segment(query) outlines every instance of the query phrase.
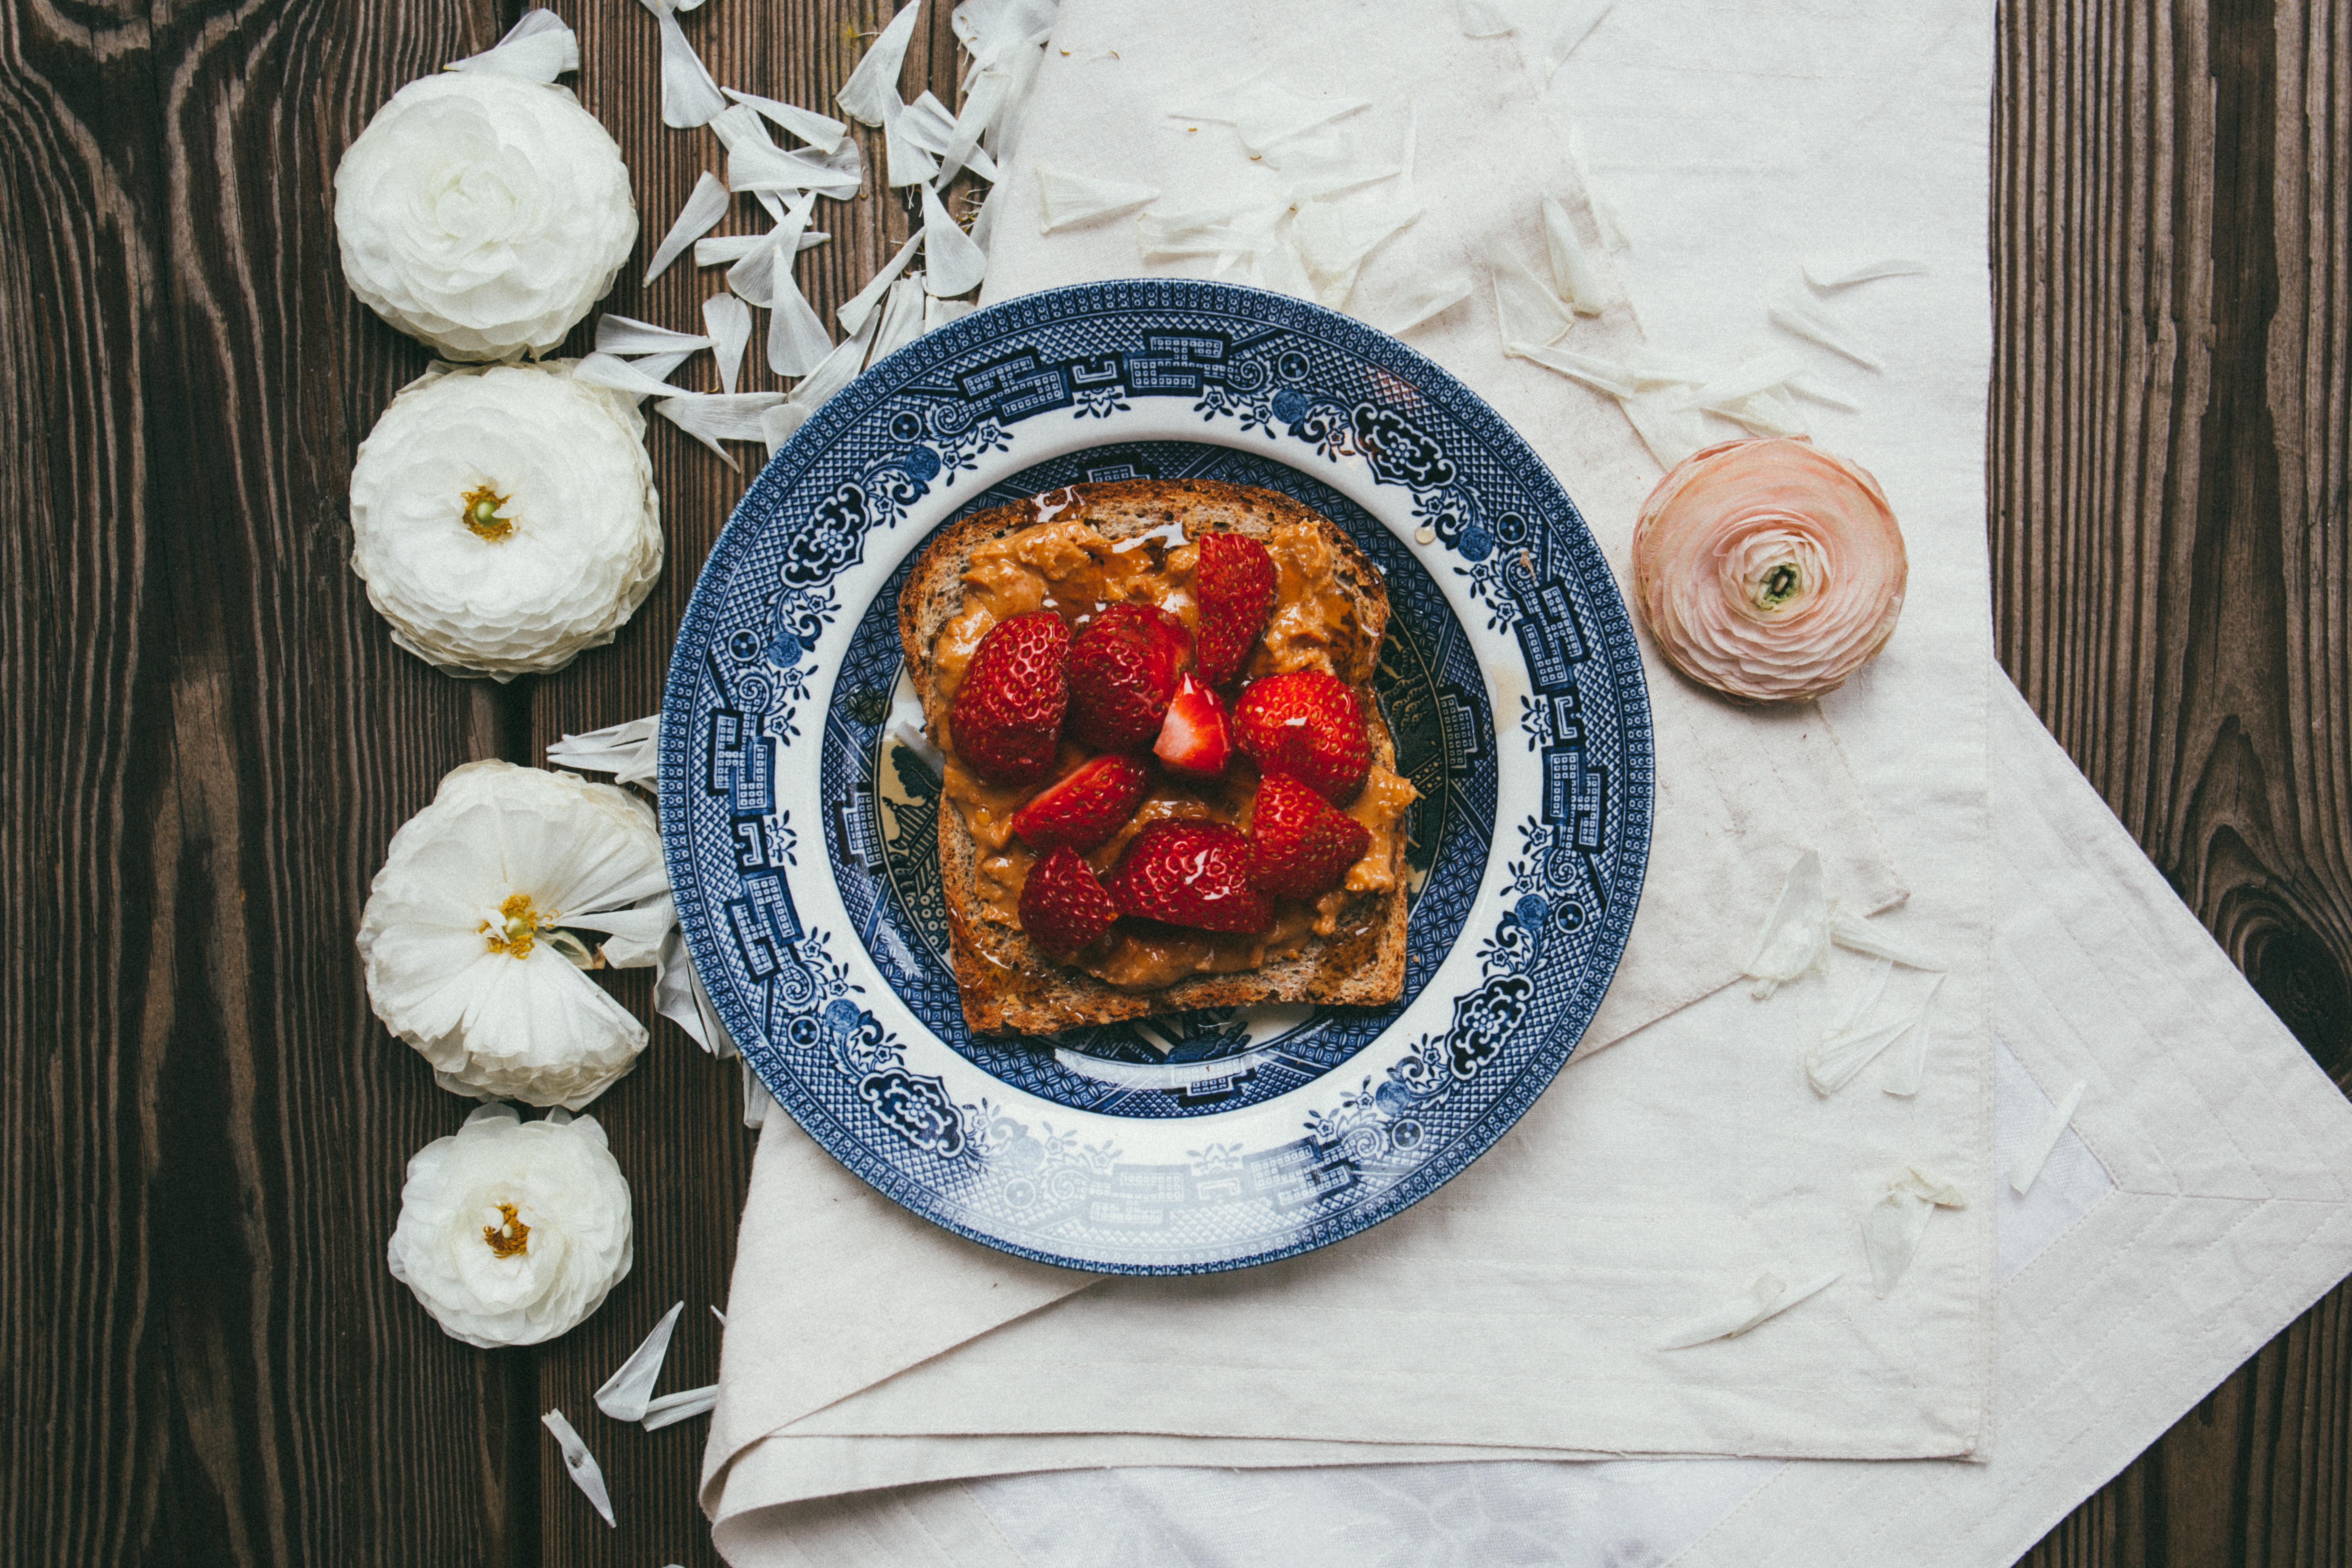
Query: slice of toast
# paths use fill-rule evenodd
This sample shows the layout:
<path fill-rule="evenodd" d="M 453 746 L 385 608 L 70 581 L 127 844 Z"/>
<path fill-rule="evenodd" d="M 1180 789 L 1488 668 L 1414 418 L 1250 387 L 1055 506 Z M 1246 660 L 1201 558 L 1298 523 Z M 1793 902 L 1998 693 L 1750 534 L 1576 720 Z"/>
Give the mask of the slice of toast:
<path fill-rule="evenodd" d="M 942 886 L 964 1014 L 974 1032 L 1039 1033 L 1194 1009 L 1273 1002 L 1380 1005 L 1402 994 L 1407 922 L 1402 822 L 1396 826 L 1396 877 L 1390 891 L 1350 894 L 1332 935 L 1307 935 L 1303 947 L 1248 971 L 1195 974 L 1155 991 L 1125 990 L 1047 956 L 980 893 L 978 867 L 984 849 L 971 836 L 961 810 L 942 789 L 938 829 Z M 899 630 L 906 664 L 934 739 L 946 734 L 949 700 L 932 663 L 940 630 L 962 609 L 974 548 L 1050 519 L 1076 520 L 1113 542 L 1181 526 L 1188 536 L 1221 530 L 1268 540 L 1277 525 L 1305 523 L 1319 531 L 1332 556 L 1332 582 L 1363 652 L 1341 676 L 1354 680 L 1378 764 L 1393 771 L 1396 755 L 1370 684 L 1390 611 L 1379 570 L 1341 530 L 1304 505 L 1276 492 L 1205 480 L 1147 479 L 1082 485 L 974 514 L 943 530 L 926 548 L 900 596 Z"/>

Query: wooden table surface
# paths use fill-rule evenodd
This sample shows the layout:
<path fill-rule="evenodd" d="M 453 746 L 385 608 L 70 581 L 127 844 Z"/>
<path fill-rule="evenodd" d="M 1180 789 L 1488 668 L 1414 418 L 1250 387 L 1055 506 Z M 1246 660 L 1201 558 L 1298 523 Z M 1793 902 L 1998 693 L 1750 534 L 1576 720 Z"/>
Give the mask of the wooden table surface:
<path fill-rule="evenodd" d="M 693 574 L 743 482 L 662 420 L 651 431 L 671 564 L 616 645 L 550 679 L 459 683 L 395 649 L 350 570 L 346 487 L 355 445 L 427 353 L 380 322 L 342 288 L 331 222 L 333 165 L 399 84 L 494 41 L 517 0 L 246 0 L 242 5 L 21 0 L 0 15 L 0 540 L 5 973 L 0 983 L 0 1559 L 11 1563 L 646 1565 L 716 1563 L 693 1493 L 706 1421 L 647 1436 L 594 1413 L 590 1393 L 671 1300 L 688 1300 L 664 1386 L 709 1382 L 751 1153 L 737 1076 L 660 1020 L 642 1065 L 595 1107 L 636 1195 L 636 1267 L 589 1324 L 545 1349 L 479 1352 L 444 1337 L 383 1266 L 405 1160 L 462 1113 L 370 1016 L 351 938 L 385 842 L 453 764 L 476 757 L 536 762 L 556 735 L 653 711 Z M 2008 1 L 2001 13 L 1991 167 L 1995 342 L 1988 500 L 2000 657 L 2048 723 L 2255 985 L 2340 1084 L 2352 1078 L 2352 546 L 2347 512 L 2352 11 L 2342 0 Z M 2352 1294 L 2339 1287 L 2070 1518 L 2027 1560 L 2039 1564 L 2345 1563 L 2352 1539 Z M 651 243 L 715 147 L 658 124 L 652 18 L 627 0 L 556 0 L 583 46 L 578 95 L 621 142 Z M 890 0 L 719 0 L 685 22 L 718 79 L 825 108 Z M 846 298 L 911 227 L 904 203 L 869 184 L 800 270 L 820 311 Z M 568 1411 L 603 1458 L 621 1519 L 608 1531 L 572 1489 L 537 1418 Z M 681 326 L 713 279 L 681 264 L 647 289 L 625 274 L 603 308 Z M 918 32 L 903 86 L 953 100 L 956 52 L 941 4 Z M 614 983 L 642 1015 L 651 1001 L 642 971 Z"/>

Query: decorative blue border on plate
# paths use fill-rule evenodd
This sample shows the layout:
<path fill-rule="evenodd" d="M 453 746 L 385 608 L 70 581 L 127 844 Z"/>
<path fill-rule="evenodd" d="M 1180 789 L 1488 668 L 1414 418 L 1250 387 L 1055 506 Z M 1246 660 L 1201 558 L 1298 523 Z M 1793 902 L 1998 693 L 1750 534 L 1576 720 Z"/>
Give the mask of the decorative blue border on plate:
<path fill-rule="evenodd" d="M 1475 1160 L 1549 1083 L 1599 1005 L 1638 905 L 1654 789 L 1648 707 L 1630 620 L 1582 519 L 1535 454 L 1474 394 L 1409 347 L 1321 307 L 1234 284 L 1139 279 L 1054 289 L 972 313 L 889 357 L 827 404 L 754 481 L 703 567 L 670 668 L 659 763 L 664 841 L 686 941 L 724 1022 L 785 1110 L 862 1180 L 944 1227 L 1022 1257 L 1087 1270 L 1155 1274 L 1241 1268 L 1322 1246 L 1394 1215 Z M 778 756 L 824 719 L 803 711 L 843 613 L 839 580 L 878 586 L 867 546 L 1012 446 L 1040 416 L 1107 421 L 1106 438 L 1142 400 L 1181 398 L 1214 446 L 1260 435 L 1300 469 L 1329 464 L 1409 496 L 1418 542 L 1442 545 L 1470 605 L 1485 610 L 1490 660 L 1510 655 L 1532 797 L 1504 802 L 1505 833 L 1516 838 L 1493 925 L 1475 924 L 1477 980 L 1453 994 L 1448 1020 L 1421 1007 L 1419 1038 L 1354 1085 L 1302 1090 L 1297 1135 L 1254 1148 L 1218 1141 L 1215 1115 L 1176 1123 L 1200 1146 L 1133 1162 L 1099 1118 L 1066 1118 L 1020 1091 L 967 1096 L 910 1061 L 938 1062 L 936 1043 L 898 1038 L 866 979 L 882 980 L 855 940 L 803 922 L 793 894 L 802 834 L 779 790 Z M 903 538 L 875 551 L 876 563 L 910 546 Z"/>

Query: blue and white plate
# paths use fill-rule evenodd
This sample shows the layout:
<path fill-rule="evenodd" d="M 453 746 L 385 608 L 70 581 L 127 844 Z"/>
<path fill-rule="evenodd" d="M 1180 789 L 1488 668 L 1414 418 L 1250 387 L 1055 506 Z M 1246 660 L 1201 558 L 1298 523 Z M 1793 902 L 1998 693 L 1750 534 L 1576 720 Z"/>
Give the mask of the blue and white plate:
<path fill-rule="evenodd" d="M 660 742 L 660 813 L 672 884 L 691 956 L 730 1032 L 784 1110 L 851 1171 L 919 1215 L 1012 1254 L 1086 1269 L 1155 1275 L 1240 1268 L 1320 1247 L 1390 1217 L 1462 1170 L 1515 1122 L 1570 1056 L 1608 986 L 1639 901 L 1654 799 L 1648 700 L 1626 611 L 1584 521 L 1540 459 L 1482 400 L 1412 349 L 1329 310 L 1244 287 L 1184 280 L 1137 280 L 1051 289 L 970 314 L 887 359 L 824 406 L 751 486 L 705 565 L 672 658 Z M 975 1037 L 964 1026 L 950 961 L 936 852 L 939 773 L 904 737 L 919 720 L 897 644 L 896 598 L 933 531 L 974 510 L 1069 483 L 1142 477 L 1204 477 L 1284 490 L 1344 527 L 1385 573 L 1393 614 L 1376 686 L 1405 773 L 1423 796 L 1410 814 L 1410 953 L 1402 999 L 1388 1008 L 1230 1008 L 1071 1031 L 1050 1040 Z"/>

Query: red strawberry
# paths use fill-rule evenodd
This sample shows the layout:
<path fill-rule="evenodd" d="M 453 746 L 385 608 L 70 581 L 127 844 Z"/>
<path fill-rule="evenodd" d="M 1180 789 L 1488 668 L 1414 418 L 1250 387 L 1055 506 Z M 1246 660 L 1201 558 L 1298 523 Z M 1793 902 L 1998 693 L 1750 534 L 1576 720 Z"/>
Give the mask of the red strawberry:
<path fill-rule="evenodd" d="M 1108 753 L 1088 760 L 1034 796 L 1012 819 L 1012 829 L 1034 848 L 1044 851 L 1065 846 L 1082 852 L 1104 844 L 1134 813 L 1150 789 L 1149 773 L 1140 763 L 1125 754 Z"/>
<path fill-rule="evenodd" d="M 1017 906 L 1021 927 L 1041 950 L 1055 957 L 1066 957 L 1090 944 L 1107 931 L 1118 917 L 1118 910 L 1085 858 L 1066 845 L 1053 851 L 1032 868 L 1022 889 Z"/>
<path fill-rule="evenodd" d="M 1288 776 L 1267 776 L 1255 799 L 1250 830 L 1250 875 L 1255 885 L 1272 896 L 1309 900 L 1341 885 L 1349 870 L 1369 849 L 1370 833 L 1363 825 L 1330 805 L 1312 788 Z"/>
<path fill-rule="evenodd" d="M 1117 605 L 1105 610 L 1071 647 L 1069 659 L 1071 733 L 1081 742 L 1099 750 L 1120 750 L 1149 742 L 1157 732 L 1192 644 L 1189 634 L 1176 616 L 1148 605 Z"/>
<path fill-rule="evenodd" d="M 1328 673 L 1308 670 L 1268 677 L 1250 684 L 1234 709 L 1234 727 L 1240 746 L 1266 775 L 1286 774 L 1307 784 L 1337 806 L 1349 803 L 1360 790 L 1369 773 L 1372 753 L 1355 689 Z"/>
<path fill-rule="evenodd" d="M 1192 672 L 1185 672 L 1170 703 L 1153 750 L 1169 773 L 1186 779 L 1213 779 L 1223 774 L 1234 750 L 1231 722 L 1222 700 Z"/>
<path fill-rule="evenodd" d="M 1198 609 L 1198 667 L 1204 681 L 1213 687 L 1225 688 L 1240 676 L 1271 617 L 1276 593 L 1276 572 L 1269 552 L 1258 540 L 1236 533 L 1211 532 L 1200 537 L 1193 592 Z"/>
<path fill-rule="evenodd" d="M 952 748 L 973 772 L 988 782 L 1013 784 L 1034 783 L 1052 772 L 1068 697 L 1066 666 L 1071 639 L 1065 625 L 1052 612 L 1039 611 L 1011 617 L 991 628 L 975 650 L 950 712 Z"/>
<path fill-rule="evenodd" d="M 1108 879 L 1109 894 L 1122 913 L 1210 931 L 1252 932 L 1265 930 L 1273 921 L 1273 903 L 1248 880 L 1249 843 L 1231 826 L 1193 818 L 1157 820 L 1143 828 L 1122 854 Z"/>

